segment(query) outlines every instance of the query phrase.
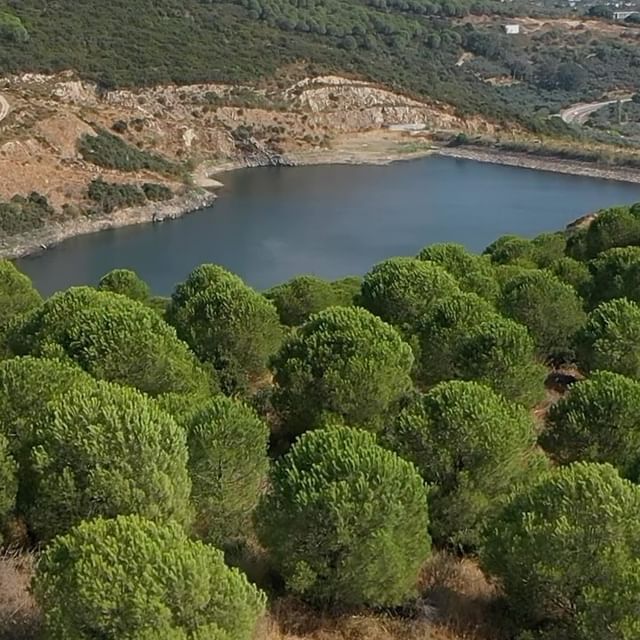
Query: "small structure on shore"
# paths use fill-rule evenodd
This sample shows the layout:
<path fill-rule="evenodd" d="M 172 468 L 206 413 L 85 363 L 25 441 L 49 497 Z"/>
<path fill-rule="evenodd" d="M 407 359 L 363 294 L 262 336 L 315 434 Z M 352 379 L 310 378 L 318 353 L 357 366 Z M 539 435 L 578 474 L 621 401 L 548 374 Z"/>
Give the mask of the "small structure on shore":
<path fill-rule="evenodd" d="M 521 28 L 519 24 L 506 24 L 502 26 L 504 30 L 507 35 L 516 35 L 520 33 L 520 28 Z"/>

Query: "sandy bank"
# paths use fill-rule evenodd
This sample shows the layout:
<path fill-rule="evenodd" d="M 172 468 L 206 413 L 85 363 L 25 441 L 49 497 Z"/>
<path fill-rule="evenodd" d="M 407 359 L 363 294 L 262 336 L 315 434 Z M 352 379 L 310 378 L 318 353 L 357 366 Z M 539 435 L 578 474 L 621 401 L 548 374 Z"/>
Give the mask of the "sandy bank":
<path fill-rule="evenodd" d="M 50 224 L 43 228 L 20 236 L 12 236 L 8 238 L 0 238 L 0 258 L 13 259 L 35 253 L 53 246 L 72 237 L 125 226 L 173 219 L 208 206 L 216 199 L 215 194 L 203 191 L 191 192 L 174 198 L 170 201 L 163 203 L 151 203 L 142 207 L 121 209 L 105 216 L 78 218 Z"/>
<path fill-rule="evenodd" d="M 467 147 L 443 147 L 438 150 L 438 155 L 495 164 L 519 167 L 551 172 L 575 175 L 640 184 L 640 170 L 622 167 L 608 167 L 594 163 L 568 160 L 550 157 L 542 157 L 524 153 L 508 152 L 497 149 L 490 149 Z"/>

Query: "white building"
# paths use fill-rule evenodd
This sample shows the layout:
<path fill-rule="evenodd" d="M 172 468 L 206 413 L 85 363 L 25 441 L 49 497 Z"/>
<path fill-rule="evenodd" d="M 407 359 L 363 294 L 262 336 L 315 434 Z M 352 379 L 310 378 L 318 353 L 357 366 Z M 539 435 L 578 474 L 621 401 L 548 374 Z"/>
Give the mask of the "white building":
<path fill-rule="evenodd" d="M 520 25 L 518 24 L 505 24 L 503 27 L 506 34 L 511 35 L 516 35 L 520 33 Z"/>

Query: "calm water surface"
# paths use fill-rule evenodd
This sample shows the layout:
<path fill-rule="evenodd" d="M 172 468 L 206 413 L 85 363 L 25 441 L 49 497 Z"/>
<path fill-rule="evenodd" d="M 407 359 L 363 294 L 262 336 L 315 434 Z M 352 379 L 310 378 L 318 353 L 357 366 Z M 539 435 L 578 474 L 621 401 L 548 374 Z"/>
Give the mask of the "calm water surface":
<path fill-rule="evenodd" d="M 383 166 L 323 166 L 247 169 L 223 175 L 225 186 L 213 207 L 177 220 L 117 229 L 71 239 L 48 251 L 16 262 L 45 295 L 74 284 L 95 284 L 103 274 L 116 267 L 134 268 L 157 294 L 168 294 L 194 267 L 205 262 L 218 263 L 239 274 L 252 286 L 262 289 L 304 272 L 331 278 L 366 272 L 375 262 L 394 255 L 413 255 L 425 244 L 447 241 L 460 242 L 478 252 L 500 235 L 510 233 L 528 236 L 561 228 L 576 217 L 601 207 L 640 201 L 640 185 L 438 157 L 429 158 Z"/>

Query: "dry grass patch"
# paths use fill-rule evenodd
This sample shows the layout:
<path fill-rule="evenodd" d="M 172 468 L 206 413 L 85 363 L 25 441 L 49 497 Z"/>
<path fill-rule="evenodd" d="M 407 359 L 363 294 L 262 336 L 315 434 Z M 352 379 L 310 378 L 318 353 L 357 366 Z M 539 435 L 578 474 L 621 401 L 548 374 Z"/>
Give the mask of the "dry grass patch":
<path fill-rule="evenodd" d="M 33 640 L 36 636 L 40 622 L 40 613 L 30 590 L 30 585 L 34 570 L 34 559 L 32 555 L 6 550 L 0 552 L 0 640 Z"/>

